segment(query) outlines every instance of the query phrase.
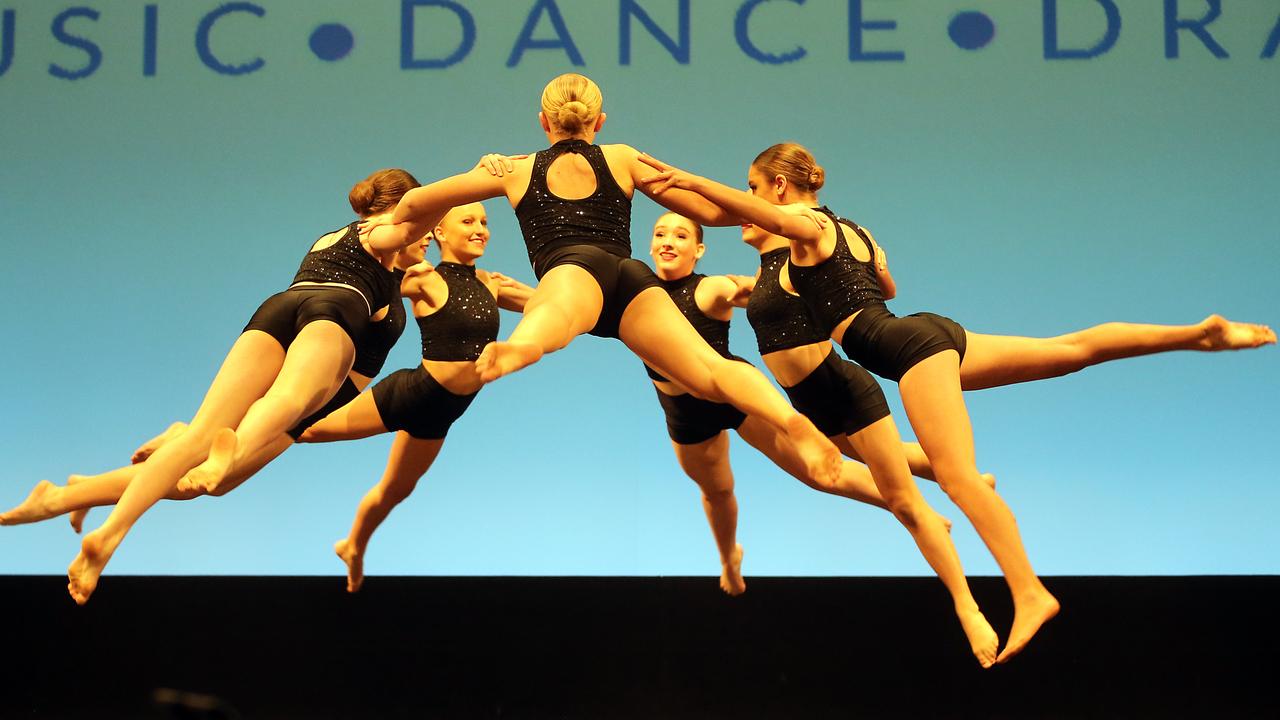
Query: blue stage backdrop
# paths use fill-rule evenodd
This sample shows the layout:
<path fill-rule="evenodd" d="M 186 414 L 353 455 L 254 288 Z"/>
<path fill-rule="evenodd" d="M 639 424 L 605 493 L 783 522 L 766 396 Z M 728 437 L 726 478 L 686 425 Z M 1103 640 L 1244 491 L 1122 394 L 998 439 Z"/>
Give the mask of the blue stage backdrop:
<path fill-rule="evenodd" d="M 900 286 L 896 312 L 939 311 L 980 332 L 1048 336 L 1111 320 L 1188 324 L 1211 314 L 1279 325 L 1280 128 L 1280 1 L 1250 0 L 389 0 L 372 1 L 0 0 L 0 199 L 5 255 L 1 506 L 17 504 L 38 479 L 101 471 L 125 463 L 138 443 L 193 412 L 226 351 L 260 300 L 285 287 L 313 238 L 350 220 L 346 191 L 376 167 L 405 166 L 425 182 L 465 170 L 485 152 L 531 152 L 546 146 L 536 120 L 541 87 L 559 72 L 583 71 L 603 86 L 608 121 L 599 142 L 621 142 L 740 187 L 750 160 L 770 143 L 793 139 L 811 147 L 829 174 L 822 200 L 876 232 Z M 1062 379 L 967 395 L 981 468 L 996 473 L 1037 570 L 1046 574 L 1244 574 L 1280 572 L 1277 349 L 1214 355 L 1179 353 L 1114 363 Z M 487 388 L 453 430 L 437 465 L 375 537 L 367 561 L 371 575 L 712 575 L 719 569 L 694 485 L 679 472 L 649 380 L 620 343 L 585 337 L 535 367 Z M 390 436 L 292 451 L 229 497 L 159 505 L 143 518 L 109 567 L 112 574 L 339 574 L 330 544 L 346 533 L 358 499 L 382 472 Z M 930 573 L 907 534 L 887 513 L 809 490 L 733 440 L 747 575 L 920 575 Z M 60 573 L 77 551 L 77 537 L 60 521 L 0 530 L 0 573 Z M 488 202 L 493 239 L 482 265 L 533 282 L 511 208 Z M 710 229 L 703 273 L 754 273 L 758 260 L 733 229 Z M 977 536 L 935 486 L 923 483 L 938 509 L 956 521 L 954 535 L 969 573 L 999 572 Z M 648 231 L 660 208 L 639 197 L 632 230 L 638 256 L 647 260 Z M 415 365 L 419 347 L 411 324 L 386 369 Z M 731 336 L 735 352 L 758 362 L 754 340 L 740 315 Z M 885 386 L 906 433 L 895 386 Z M 518 317 L 503 313 L 504 335 Z"/>

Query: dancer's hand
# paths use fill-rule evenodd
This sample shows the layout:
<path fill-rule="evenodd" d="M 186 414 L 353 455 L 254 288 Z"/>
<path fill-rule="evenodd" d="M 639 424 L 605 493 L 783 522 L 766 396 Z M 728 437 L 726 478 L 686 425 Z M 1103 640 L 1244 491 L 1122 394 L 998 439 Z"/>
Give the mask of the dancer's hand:
<path fill-rule="evenodd" d="M 489 276 L 495 280 L 500 287 L 513 289 L 526 287 L 524 284 L 510 277 L 498 272 L 492 271 L 488 271 Z"/>
<path fill-rule="evenodd" d="M 654 195 L 659 195 L 671 188 L 693 190 L 697 184 L 699 177 L 658 160 L 642 152 L 637 158 L 642 162 L 658 171 L 656 174 L 640 179 L 640 182 L 647 186 Z"/>
<path fill-rule="evenodd" d="M 434 266 L 429 262 L 424 260 L 411 266 L 405 270 L 405 279 L 423 276 L 428 274 L 434 271 Z"/>
<path fill-rule="evenodd" d="M 820 229 L 825 229 L 829 223 L 829 219 L 825 214 L 802 205 L 789 205 L 785 206 L 778 206 L 778 209 L 785 214 L 806 218 L 813 222 Z"/>
<path fill-rule="evenodd" d="M 361 220 L 357 225 L 357 231 L 360 237 L 367 238 L 373 230 L 379 227 L 395 225 L 391 222 L 390 215 L 381 215 Z"/>
<path fill-rule="evenodd" d="M 514 172 L 514 161 L 528 158 L 527 154 L 512 156 L 508 156 L 500 154 L 486 154 L 480 160 L 477 167 L 483 167 L 492 175 L 496 177 L 503 177 L 506 173 Z"/>
<path fill-rule="evenodd" d="M 877 271 L 884 274 L 888 270 L 887 263 L 887 257 L 882 247 L 877 245 L 875 249 L 875 263 Z"/>

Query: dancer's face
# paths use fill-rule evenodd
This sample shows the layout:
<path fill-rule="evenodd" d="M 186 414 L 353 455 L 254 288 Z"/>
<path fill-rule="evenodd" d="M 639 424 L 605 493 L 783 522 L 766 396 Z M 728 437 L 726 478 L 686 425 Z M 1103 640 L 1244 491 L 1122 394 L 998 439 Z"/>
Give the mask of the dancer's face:
<path fill-rule="evenodd" d="M 425 260 L 425 252 L 433 236 L 429 233 L 417 242 L 413 243 L 401 250 L 396 259 L 396 266 L 402 269 L 407 269 L 412 266 Z"/>
<path fill-rule="evenodd" d="M 469 265 L 484 254 L 490 235 L 487 223 L 487 215 L 481 202 L 453 208 L 441 221 L 437 227 L 435 234 L 441 248 L 442 259 Z"/>
<path fill-rule="evenodd" d="M 772 185 L 766 175 L 753 165 L 748 171 L 748 192 L 771 203 L 776 204 L 777 200 L 776 194 L 772 193 Z M 742 240 L 753 247 L 758 247 L 769 237 L 769 233 L 751 224 L 743 224 L 742 229 Z"/>
<path fill-rule="evenodd" d="M 651 242 L 651 253 L 657 274 L 664 279 L 679 279 L 692 273 L 697 261 L 705 251 L 705 246 L 697 240 L 697 229 L 693 221 L 679 215 L 669 213 L 659 218 L 654 227 Z"/>

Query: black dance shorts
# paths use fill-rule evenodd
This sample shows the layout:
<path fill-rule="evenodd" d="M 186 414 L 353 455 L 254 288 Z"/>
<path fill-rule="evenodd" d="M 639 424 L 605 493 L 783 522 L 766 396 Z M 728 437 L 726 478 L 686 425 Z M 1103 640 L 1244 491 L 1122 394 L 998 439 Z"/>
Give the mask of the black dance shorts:
<path fill-rule="evenodd" d="M 897 382 L 915 365 L 931 356 L 947 350 L 956 350 L 962 361 L 967 347 L 967 337 L 964 328 L 949 318 L 930 313 L 919 313 L 899 318 L 884 308 L 872 307 L 862 310 L 845 331 L 841 346 L 847 356 L 870 371 L 884 378 Z"/>
<path fill-rule="evenodd" d="M 746 420 L 746 415 L 732 405 L 700 399 L 688 394 L 671 396 L 654 387 L 665 414 L 669 436 L 676 444 L 687 445 L 699 444 L 713 438 L 725 430 L 735 430 Z"/>
<path fill-rule="evenodd" d="M 390 431 L 404 431 L 416 439 L 431 440 L 444 438 L 452 424 L 463 414 L 477 394 L 455 395 L 439 384 L 422 365 L 416 368 L 398 370 L 377 383 L 372 390 L 372 395 L 384 425 Z"/>
<path fill-rule="evenodd" d="M 313 425 L 323 419 L 336 410 L 344 406 L 359 395 L 360 391 L 348 376 L 343 382 L 335 395 L 316 412 L 302 420 L 294 427 L 286 432 L 296 443 L 303 433 Z"/>
<path fill-rule="evenodd" d="M 824 434 L 830 437 L 851 435 L 890 415 L 890 411 L 882 390 L 877 381 L 863 368 L 842 358 L 832 349 L 821 364 L 795 386 L 783 388 L 795 409 L 808 418 Z"/>
<path fill-rule="evenodd" d="M 643 291 L 653 287 L 661 287 L 661 282 L 646 264 L 637 260 L 618 256 L 592 245 L 571 245 L 547 251 L 538 261 L 539 279 L 554 267 L 567 264 L 581 267 L 591 274 L 602 290 L 603 304 L 597 324 L 588 333 L 598 337 L 617 338 L 622 314 L 633 299 Z"/>
<path fill-rule="evenodd" d="M 283 291 L 272 296 L 262 303 L 243 330 L 257 330 L 268 333 L 287 350 L 302 328 L 311 323 L 321 320 L 329 320 L 339 325 L 353 341 L 357 342 L 370 321 L 368 305 L 361 294 L 352 288 L 306 286 Z"/>

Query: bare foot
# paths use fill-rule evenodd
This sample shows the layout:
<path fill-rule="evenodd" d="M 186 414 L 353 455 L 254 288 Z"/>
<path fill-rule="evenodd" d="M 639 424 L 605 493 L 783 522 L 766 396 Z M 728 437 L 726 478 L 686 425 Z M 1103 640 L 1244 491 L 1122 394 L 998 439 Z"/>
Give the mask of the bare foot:
<path fill-rule="evenodd" d="M 25 500 L 18 506 L 0 515 L 0 526 L 17 525 L 37 522 L 54 517 L 60 513 L 56 506 L 56 501 L 59 490 L 57 486 L 46 480 L 40 480 Z"/>
<path fill-rule="evenodd" d="M 68 515 L 68 519 L 74 532 L 78 534 L 82 532 L 83 524 L 87 516 L 88 508 L 83 508 L 71 511 Z M 71 486 L 85 481 L 87 476 L 73 474 L 68 476 L 67 486 Z"/>
<path fill-rule="evenodd" d="M 184 475 L 175 488 L 181 492 L 195 492 L 207 494 L 213 494 L 226 476 L 234 460 L 237 438 L 234 431 L 229 428 L 223 428 L 215 432 L 207 459 Z"/>
<path fill-rule="evenodd" d="M 86 535 L 82 541 L 81 551 L 68 568 L 68 591 L 77 604 L 84 605 L 96 588 L 100 575 L 111 556 L 111 552 L 107 549 L 104 532 L 101 528 Z"/>
<path fill-rule="evenodd" d="M 806 473 L 811 481 L 823 487 L 837 487 L 844 459 L 838 449 L 803 415 L 796 413 L 786 421 L 784 429 L 786 436 L 790 439 L 806 466 Z"/>
<path fill-rule="evenodd" d="M 476 362 L 476 369 L 482 381 L 487 383 L 537 362 L 543 354 L 541 348 L 531 344 L 506 342 L 490 342 L 483 350 Z"/>
<path fill-rule="evenodd" d="M 728 563 L 722 565 L 722 574 L 720 580 L 720 587 L 727 595 L 736 596 L 746 591 L 746 585 L 741 573 L 741 568 L 744 552 L 741 545 L 736 545 L 731 555 Z"/>
<path fill-rule="evenodd" d="M 972 610 L 964 611 L 957 609 L 957 616 L 971 645 L 971 649 L 975 657 L 984 669 L 992 667 L 996 663 L 999 638 L 984 616 L 975 606 Z"/>
<path fill-rule="evenodd" d="M 352 593 L 359 591 L 363 581 L 363 558 L 361 553 L 357 552 L 353 544 L 345 538 L 336 542 L 334 546 L 335 552 L 347 567 L 347 592 Z"/>
<path fill-rule="evenodd" d="M 186 423 L 179 422 L 175 422 L 159 435 L 145 442 L 135 450 L 131 458 L 131 464 L 137 464 L 143 462 L 149 458 L 157 449 L 177 435 L 185 431 L 187 427 Z"/>
<path fill-rule="evenodd" d="M 994 474 L 988 473 L 982 473 L 980 476 L 981 480 L 993 490 L 996 488 L 996 478 Z"/>
<path fill-rule="evenodd" d="M 1015 617 L 1006 646 L 996 659 L 997 664 L 1004 664 L 1021 652 L 1044 623 L 1056 616 L 1060 608 L 1058 601 L 1043 588 L 1021 599 L 1015 598 Z"/>
<path fill-rule="evenodd" d="M 1218 315 L 1211 315 L 1201 323 L 1205 336 L 1200 342 L 1200 348 L 1209 351 L 1246 349 L 1259 347 L 1266 344 L 1275 344 L 1277 340 L 1276 333 L 1268 326 L 1229 321 Z"/>

